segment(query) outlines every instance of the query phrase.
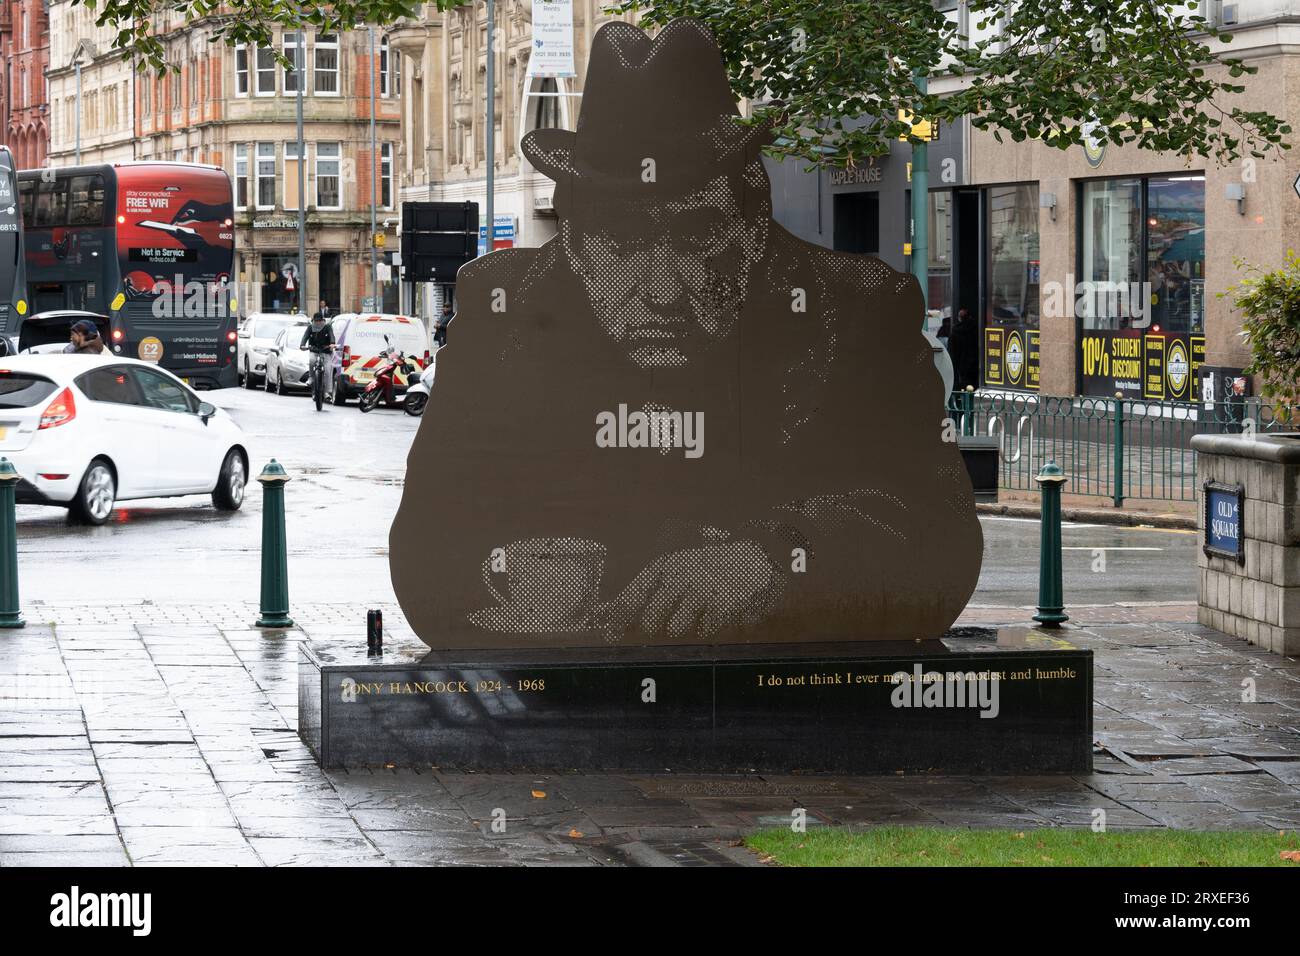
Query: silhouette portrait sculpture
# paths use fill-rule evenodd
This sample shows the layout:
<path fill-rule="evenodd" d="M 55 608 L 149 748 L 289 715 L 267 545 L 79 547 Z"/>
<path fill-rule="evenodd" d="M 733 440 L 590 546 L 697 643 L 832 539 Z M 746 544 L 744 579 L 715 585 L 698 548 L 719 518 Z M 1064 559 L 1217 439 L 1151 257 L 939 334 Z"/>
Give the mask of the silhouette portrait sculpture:
<path fill-rule="evenodd" d="M 943 437 L 944 393 L 922 326 L 923 302 L 917 281 L 872 257 L 838 253 L 796 239 L 774 222 L 761 149 L 769 138 L 758 125 L 740 123 L 718 49 L 705 27 L 679 19 L 653 38 L 625 22 L 604 25 L 594 39 L 577 130 L 537 129 L 522 139 L 523 153 L 552 180 L 560 233 L 541 247 L 496 251 L 460 269 L 457 303 L 428 407 L 409 457 L 402 503 L 390 535 L 390 569 L 400 604 L 417 634 L 434 649 L 893 640 L 937 637 L 954 622 L 976 586 L 983 548 L 971 487 L 955 442 Z"/>

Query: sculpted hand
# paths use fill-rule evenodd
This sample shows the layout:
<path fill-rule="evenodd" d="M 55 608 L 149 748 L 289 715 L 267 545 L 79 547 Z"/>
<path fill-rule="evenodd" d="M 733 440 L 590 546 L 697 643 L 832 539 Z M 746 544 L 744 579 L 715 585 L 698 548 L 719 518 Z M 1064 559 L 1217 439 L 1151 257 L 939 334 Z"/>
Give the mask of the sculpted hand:
<path fill-rule="evenodd" d="M 762 548 L 754 541 L 740 540 L 664 554 L 639 574 L 605 609 L 604 624 L 608 641 L 617 641 L 629 637 L 646 640 L 662 635 L 678 640 L 691 637 L 703 639 L 726 627 L 751 625 L 762 619 L 778 593 L 782 582 Z"/>

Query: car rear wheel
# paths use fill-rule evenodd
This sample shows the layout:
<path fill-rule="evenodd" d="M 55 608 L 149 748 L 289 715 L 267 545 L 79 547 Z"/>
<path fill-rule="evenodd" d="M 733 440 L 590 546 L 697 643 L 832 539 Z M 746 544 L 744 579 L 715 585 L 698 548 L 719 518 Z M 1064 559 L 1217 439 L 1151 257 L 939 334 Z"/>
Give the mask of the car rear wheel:
<path fill-rule="evenodd" d="M 273 385 L 272 378 L 269 366 L 268 367 L 263 382 L 266 393 L 274 393 L 276 390 Z"/>
<path fill-rule="evenodd" d="M 230 511 L 239 510 L 244 499 L 247 479 L 247 471 L 242 454 L 236 449 L 232 448 L 226 455 L 221 468 L 216 486 L 212 494 L 213 505 L 219 510 Z"/>
<path fill-rule="evenodd" d="M 107 521 L 115 506 L 116 482 L 111 466 L 104 459 L 95 459 L 87 469 L 69 510 L 75 519 L 93 525 L 102 525 Z"/>
<path fill-rule="evenodd" d="M 346 403 L 346 394 L 345 387 L 340 380 L 342 374 L 336 372 L 331 387 L 331 402 L 336 406 L 344 406 Z"/>

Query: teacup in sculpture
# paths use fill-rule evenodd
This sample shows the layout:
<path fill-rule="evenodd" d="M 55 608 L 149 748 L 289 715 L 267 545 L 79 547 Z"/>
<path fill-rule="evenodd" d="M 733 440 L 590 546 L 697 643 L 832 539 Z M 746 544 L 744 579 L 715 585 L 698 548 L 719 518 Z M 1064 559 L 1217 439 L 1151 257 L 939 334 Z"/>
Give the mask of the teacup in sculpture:
<path fill-rule="evenodd" d="M 769 183 L 761 161 L 765 130 L 739 122 L 718 49 L 701 23 L 679 19 L 653 39 L 625 22 L 606 24 L 594 38 L 577 131 L 538 129 L 523 137 L 522 152 L 554 181 L 559 235 L 539 248 L 499 251 L 465 266 L 458 275 L 457 306 L 425 416 L 410 455 L 402 504 L 390 534 L 391 573 L 400 604 L 417 634 L 433 648 L 868 641 L 935 638 L 952 624 L 976 587 L 983 547 L 971 487 L 956 445 L 944 431 L 944 391 L 922 328 L 923 302 L 917 281 L 872 257 L 832 252 L 794 238 L 772 220 Z"/>

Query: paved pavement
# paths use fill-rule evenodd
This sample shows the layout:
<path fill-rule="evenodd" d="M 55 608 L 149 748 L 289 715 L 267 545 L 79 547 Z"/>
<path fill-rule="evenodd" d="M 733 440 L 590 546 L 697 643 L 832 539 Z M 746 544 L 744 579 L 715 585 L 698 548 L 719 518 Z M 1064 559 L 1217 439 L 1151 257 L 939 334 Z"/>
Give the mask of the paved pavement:
<path fill-rule="evenodd" d="M 387 535 L 417 420 L 389 410 L 361 416 L 354 406 L 315 413 L 307 400 L 228 390 L 210 396 L 235 414 L 248 434 L 255 473 L 274 454 L 294 476 L 287 495 L 291 598 L 329 596 L 326 604 L 292 606 L 299 628 L 283 634 L 255 631 L 261 496 L 256 486 L 241 513 L 219 516 L 202 497 L 129 504 L 103 529 L 69 526 L 57 509 L 19 508 L 20 582 L 29 628 L 0 634 L 0 866 L 86 864 L 404 864 L 717 865 L 755 862 L 735 841 L 755 826 L 786 825 L 796 807 L 808 810 L 810 824 L 1088 825 L 1102 808 L 1111 827 L 1300 827 L 1300 666 L 1194 625 L 1195 538 L 1175 531 L 1067 523 L 1064 580 L 1077 643 L 1096 648 L 1097 772 L 1081 777 L 1014 778 L 691 776 L 533 772 L 508 775 L 445 773 L 432 768 L 378 768 L 322 773 L 296 737 L 296 642 L 311 636 L 362 635 L 365 607 L 384 607 L 387 631 L 405 628 L 388 579 Z M 1037 522 L 985 515 L 986 557 L 979 588 L 960 624 L 1027 623 L 1037 578 Z M 1257 701 L 1243 703 L 1241 682 L 1254 679 Z"/>
<path fill-rule="evenodd" d="M 0 866 L 213 864 L 220 865 L 754 865 L 755 859 L 735 841 L 755 827 L 788 825 L 793 809 L 804 808 L 811 825 L 941 824 L 958 827 L 1089 826 L 1100 808 L 1110 828 L 1300 828 L 1300 664 L 1188 622 L 1186 604 L 1080 608 L 1068 638 L 1096 650 L 1096 768 L 1091 775 L 1017 778 L 637 775 L 524 772 L 513 774 L 448 773 L 429 767 L 321 772 L 295 734 L 297 641 L 312 635 L 362 634 L 363 606 L 343 604 L 294 607 L 300 628 L 282 633 L 251 629 L 255 606 L 236 602 L 198 605 L 84 603 L 31 605 L 26 630 L 0 633 Z M 963 623 L 1024 623 L 1023 609 L 973 608 Z M 386 607 L 387 629 L 405 629 L 397 607 Z"/>

